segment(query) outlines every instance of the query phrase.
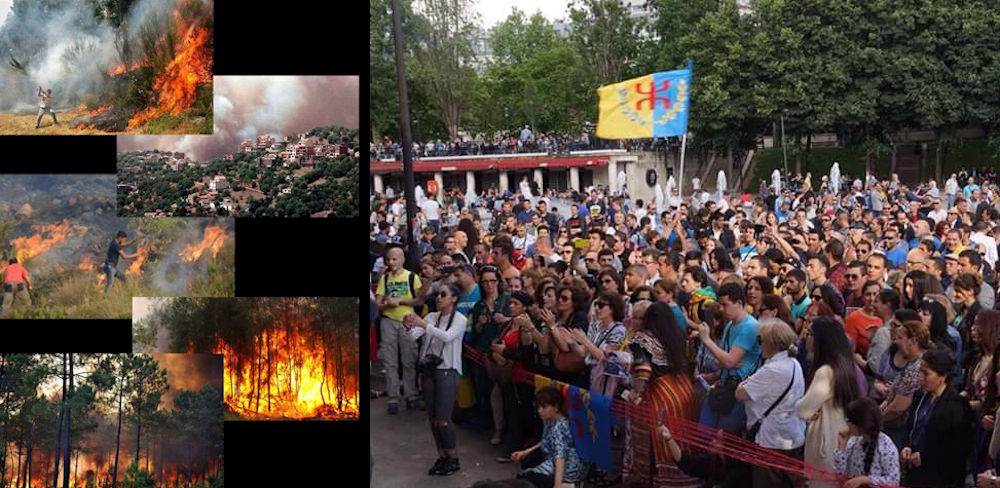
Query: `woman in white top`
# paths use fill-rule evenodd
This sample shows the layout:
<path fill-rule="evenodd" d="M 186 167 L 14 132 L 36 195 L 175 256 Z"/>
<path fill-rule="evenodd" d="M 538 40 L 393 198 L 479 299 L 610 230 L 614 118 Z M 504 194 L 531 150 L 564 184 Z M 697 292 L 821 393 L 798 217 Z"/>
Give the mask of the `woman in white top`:
<path fill-rule="evenodd" d="M 798 459 L 802 459 L 802 450 L 805 440 L 805 422 L 796 415 L 796 401 L 803 396 L 805 385 L 802 370 L 795 358 L 797 335 L 789 325 L 779 319 L 761 319 L 758 328 L 758 338 L 765 361 L 759 369 L 740 384 L 736 391 L 736 399 L 746 403 L 747 425 L 749 429 L 759 421 L 759 430 L 753 440 L 760 446 L 775 450 Z M 753 466 L 753 486 L 786 487 L 795 487 L 795 480 L 786 472 Z"/>
<path fill-rule="evenodd" d="M 859 396 L 860 390 L 849 344 L 845 331 L 839 323 L 827 317 L 818 317 L 813 320 L 807 340 L 807 347 L 814 352 L 813 364 L 814 374 L 805 395 L 798 401 L 797 408 L 799 417 L 809 422 L 804 449 L 804 460 L 810 465 L 829 471 L 834 471 L 834 451 L 838 445 L 839 433 L 848 428 L 844 410 L 849 403 Z M 810 488 L 839 486 L 811 479 Z"/>
<path fill-rule="evenodd" d="M 440 456 L 428 473 L 432 475 L 451 475 L 459 470 L 459 462 L 456 456 L 456 435 L 451 419 L 461 368 L 462 338 L 466 328 L 466 317 L 455 310 L 455 305 L 461 295 L 458 285 L 452 283 L 442 283 L 436 298 L 437 311 L 422 318 L 412 313 L 404 317 L 404 324 L 410 328 L 414 339 L 427 335 L 418 357 L 418 366 L 421 376 L 425 404 L 430 418 L 432 434 Z"/>

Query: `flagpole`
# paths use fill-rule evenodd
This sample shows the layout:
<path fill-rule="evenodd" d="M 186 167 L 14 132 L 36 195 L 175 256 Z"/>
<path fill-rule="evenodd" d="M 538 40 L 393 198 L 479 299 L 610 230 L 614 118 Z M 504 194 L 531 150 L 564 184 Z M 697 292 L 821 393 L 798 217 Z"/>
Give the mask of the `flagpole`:
<path fill-rule="evenodd" d="M 682 141 L 680 157 L 680 171 L 678 187 L 679 201 L 683 201 L 684 164 L 686 145 L 687 131 L 685 131 L 682 137 Z"/>

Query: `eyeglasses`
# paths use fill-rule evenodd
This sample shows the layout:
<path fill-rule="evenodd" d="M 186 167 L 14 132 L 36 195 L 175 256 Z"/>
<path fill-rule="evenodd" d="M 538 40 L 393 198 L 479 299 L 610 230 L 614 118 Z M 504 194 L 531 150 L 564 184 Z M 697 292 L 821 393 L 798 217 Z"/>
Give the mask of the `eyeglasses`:
<path fill-rule="evenodd" d="M 595 258 L 585 258 L 585 262 L 595 262 L 598 260 Z"/>
<path fill-rule="evenodd" d="M 860 275 L 852 274 L 845 274 L 844 277 L 845 279 L 850 280 L 856 279 L 860 278 Z"/>
<path fill-rule="evenodd" d="M 604 308 L 605 307 L 609 307 L 609 304 L 604 302 L 595 302 L 594 304 L 596 309 Z"/>
<path fill-rule="evenodd" d="M 567 301 L 567 302 L 571 300 L 571 296 L 566 295 L 563 295 L 559 296 L 559 301 Z"/>
<path fill-rule="evenodd" d="M 446 298 L 452 296 L 454 296 L 447 292 L 441 291 L 443 292 L 439 292 L 437 296 L 441 298 Z"/>
<path fill-rule="evenodd" d="M 566 255 L 568 254 L 570 255 L 574 252 L 571 250 L 564 250 L 563 249 L 562 254 Z"/>

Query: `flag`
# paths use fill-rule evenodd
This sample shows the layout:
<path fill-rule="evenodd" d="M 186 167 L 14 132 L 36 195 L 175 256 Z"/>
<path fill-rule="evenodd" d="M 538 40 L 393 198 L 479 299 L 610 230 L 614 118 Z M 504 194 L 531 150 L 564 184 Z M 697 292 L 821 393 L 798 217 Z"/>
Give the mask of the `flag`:
<path fill-rule="evenodd" d="M 607 396 L 593 393 L 569 384 L 567 391 L 567 403 L 568 419 L 572 429 L 576 451 L 582 460 L 591 462 L 607 472 L 612 469 L 611 456 L 611 415 L 610 410 L 611 398 Z"/>
<path fill-rule="evenodd" d="M 690 97 L 692 64 L 689 60 L 686 69 L 655 73 L 598 88 L 599 102 L 599 117 L 596 135 L 601 138 L 612 139 L 663 137 L 683 135 L 687 130 L 687 122 Z"/>

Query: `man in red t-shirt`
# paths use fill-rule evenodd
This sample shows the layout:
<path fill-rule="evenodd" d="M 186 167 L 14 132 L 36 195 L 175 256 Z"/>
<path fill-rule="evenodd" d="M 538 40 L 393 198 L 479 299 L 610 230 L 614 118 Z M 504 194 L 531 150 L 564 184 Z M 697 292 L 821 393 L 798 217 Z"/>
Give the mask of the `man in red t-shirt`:
<path fill-rule="evenodd" d="M 874 308 L 874 302 L 882 288 L 878 282 L 868 280 L 863 288 L 864 307 L 856 310 L 848 314 L 845 321 L 847 334 L 854 345 L 855 351 L 863 356 L 866 356 L 870 341 L 869 331 L 884 325 L 882 319 L 876 315 Z M 857 273 L 858 271 L 852 268 L 850 272 Z"/>
<path fill-rule="evenodd" d="M 30 308 L 31 302 L 29 292 L 31 289 L 31 281 L 25 268 L 19 264 L 16 258 L 11 258 L 3 273 L 3 295 L 2 304 L 0 304 L 0 315 L 5 316 L 9 310 L 15 298 L 23 299 Z"/>

